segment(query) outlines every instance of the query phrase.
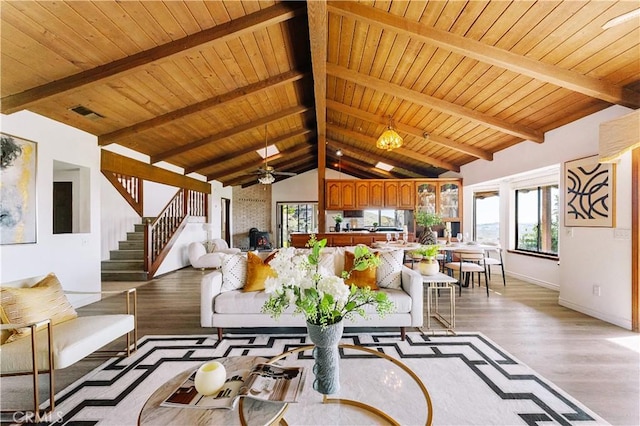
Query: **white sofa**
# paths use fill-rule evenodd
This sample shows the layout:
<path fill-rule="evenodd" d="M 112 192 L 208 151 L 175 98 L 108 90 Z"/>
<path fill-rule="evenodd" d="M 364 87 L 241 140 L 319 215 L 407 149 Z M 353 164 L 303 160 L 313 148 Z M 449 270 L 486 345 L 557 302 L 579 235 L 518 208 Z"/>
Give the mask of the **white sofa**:
<path fill-rule="evenodd" d="M 263 291 L 247 292 L 240 290 L 223 291 L 223 270 L 217 270 L 203 276 L 201 283 L 201 327 L 217 327 L 218 338 L 222 340 L 223 328 L 269 327 L 306 327 L 304 315 L 292 313 L 292 308 L 276 319 L 267 314 L 261 313 L 261 308 L 269 296 Z M 365 318 L 355 315 L 353 321 L 346 320 L 345 327 L 399 327 L 403 341 L 405 336 L 405 327 L 421 327 L 423 323 L 423 286 L 421 274 L 403 265 L 401 260 L 397 272 L 400 282 L 400 288 L 380 288 L 396 306 L 395 312 L 380 319 L 373 307 L 368 307 L 369 317 Z M 341 273 L 344 263 L 344 250 L 349 248 L 337 247 L 324 249 L 333 253 L 336 276 Z M 260 253 L 263 260 L 269 253 Z"/>
<path fill-rule="evenodd" d="M 230 248 L 224 239 L 214 239 L 209 242 L 212 245 L 213 251 L 208 253 L 204 244 L 200 242 L 192 242 L 188 247 L 188 257 L 193 268 L 200 269 L 220 268 L 221 264 L 221 254 L 234 254 L 242 252 L 239 248 Z"/>

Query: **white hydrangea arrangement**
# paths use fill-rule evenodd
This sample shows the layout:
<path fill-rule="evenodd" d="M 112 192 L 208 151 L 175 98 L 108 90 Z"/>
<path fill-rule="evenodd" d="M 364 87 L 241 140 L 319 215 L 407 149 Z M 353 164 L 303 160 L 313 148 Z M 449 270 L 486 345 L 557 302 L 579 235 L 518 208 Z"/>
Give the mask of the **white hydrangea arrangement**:
<path fill-rule="evenodd" d="M 277 318 L 291 305 L 295 306 L 295 312 L 303 314 L 309 323 L 325 327 L 357 314 L 366 318 L 364 307 L 368 305 L 375 305 L 376 311 L 382 317 L 394 311 L 394 306 L 384 292 L 373 291 L 368 287 L 360 288 L 354 285 L 349 286 L 344 283 L 353 270 L 363 271 L 372 265 L 378 265 L 379 259 L 365 246 L 356 246 L 354 253 L 354 267 L 349 271 L 343 271 L 341 277 L 320 270 L 320 257 L 322 249 L 326 246 L 326 239 L 318 241 L 313 234 L 307 244 L 311 252 L 307 255 L 300 254 L 295 248 L 282 248 L 270 263 L 271 268 L 275 271 L 276 277 L 267 278 L 265 282 L 265 292 L 270 295 L 261 311 Z"/>

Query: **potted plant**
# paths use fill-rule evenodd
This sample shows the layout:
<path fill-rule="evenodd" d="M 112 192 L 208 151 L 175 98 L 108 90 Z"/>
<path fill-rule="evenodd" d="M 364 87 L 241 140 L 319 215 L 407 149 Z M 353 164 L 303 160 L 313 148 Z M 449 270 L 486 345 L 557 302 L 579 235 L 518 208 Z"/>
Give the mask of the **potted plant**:
<path fill-rule="evenodd" d="M 442 220 L 441 216 L 436 213 L 432 213 L 419 210 L 415 214 L 416 219 L 416 223 L 424 228 L 419 240 L 420 244 L 426 245 L 430 245 L 437 244 L 437 235 L 432 229 L 433 226 L 441 224 Z"/>
<path fill-rule="evenodd" d="M 269 296 L 262 308 L 262 312 L 270 314 L 273 318 L 277 318 L 292 305 L 295 313 L 300 313 L 305 316 L 310 339 L 317 347 L 313 350 L 315 362 L 313 370 L 316 376 L 313 386 L 317 391 L 326 395 L 337 392 L 339 388 L 338 360 L 339 356 L 338 345 L 344 326 L 343 320 L 353 318 L 356 314 L 368 319 L 369 313 L 364 309 L 369 305 L 382 317 L 395 311 L 395 305 L 384 292 L 372 291 L 369 286 L 359 287 L 354 284 L 348 285 L 344 283 L 354 271 L 366 271 L 369 267 L 379 265 L 380 259 L 365 246 L 356 246 L 354 252 L 354 265 L 349 271 L 343 271 L 340 277 L 331 275 L 321 276 L 320 261 L 322 249 L 326 246 L 327 240 L 323 239 L 319 241 L 312 234 L 307 244 L 310 249 L 307 255 L 294 248 L 282 248 L 269 264 L 276 275 L 265 279 L 265 292 Z"/>
<path fill-rule="evenodd" d="M 434 275 L 438 273 L 439 269 L 439 264 L 437 260 L 437 256 L 439 249 L 437 245 L 422 245 L 413 251 L 412 254 L 414 258 L 420 257 L 422 259 L 418 265 L 419 270 L 422 275 Z"/>
<path fill-rule="evenodd" d="M 333 217 L 333 218 L 335 222 L 335 231 L 338 232 L 341 230 L 341 223 L 343 220 L 343 218 L 341 214 L 338 214 Z"/>

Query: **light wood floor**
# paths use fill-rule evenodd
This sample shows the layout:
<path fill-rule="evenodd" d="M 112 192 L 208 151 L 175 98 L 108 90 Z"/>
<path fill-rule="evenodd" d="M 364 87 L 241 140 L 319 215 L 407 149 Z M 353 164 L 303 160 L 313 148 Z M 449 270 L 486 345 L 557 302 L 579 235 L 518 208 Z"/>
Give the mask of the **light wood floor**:
<path fill-rule="evenodd" d="M 488 299 L 484 288 L 464 288 L 461 297 L 456 297 L 456 331 L 480 331 L 514 356 L 563 389 L 614 425 L 640 425 L 640 335 L 557 305 L 558 292 L 507 277 L 507 286 L 503 287 L 501 277 L 495 273 L 490 287 L 495 290 Z M 186 268 L 146 283 L 103 283 L 103 290 L 138 285 L 140 336 L 150 334 L 215 334 L 214 329 L 202 329 L 199 324 L 199 285 L 202 274 L 199 270 Z M 85 360 L 56 373 L 58 391 L 99 365 L 103 361 Z M 81 314 L 101 313 L 123 305 L 123 301 L 114 296 L 80 309 Z M 616 339 L 626 340 L 628 345 L 635 345 L 635 351 L 616 342 Z"/>

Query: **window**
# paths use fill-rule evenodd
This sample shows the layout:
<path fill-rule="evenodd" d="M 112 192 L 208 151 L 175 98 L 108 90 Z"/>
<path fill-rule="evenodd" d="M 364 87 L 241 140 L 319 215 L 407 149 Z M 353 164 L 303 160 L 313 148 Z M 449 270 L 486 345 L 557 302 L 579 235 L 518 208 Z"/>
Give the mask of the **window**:
<path fill-rule="evenodd" d="M 280 231 L 278 237 L 278 247 L 287 246 L 290 239 L 290 233 L 294 232 L 309 233 L 315 233 L 318 231 L 317 220 L 318 215 L 317 210 L 317 203 L 303 203 L 297 204 L 277 203 L 278 215 L 277 226 Z"/>
<path fill-rule="evenodd" d="M 364 220 L 363 222 L 365 227 L 372 227 L 376 226 L 385 227 L 396 227 L 401 228 L 406 224 L 410 223 L 406 217 L 407 211 L 403 210 L 390 210 L 385 209 L 381 210 L 364 210 Z"/>
<path fill-rule="evenodd" d="M 552 255 L 558 255 L 558 201 L 559 194 L 558 185 L 546 185 L 515 190 L 516 214 L 516 242 L 515 246 L 517 250 Z"/>
<path fill-rule="evenodd" d="M 500 208 L 499 210 L 500 199 L 498 191 L 484 191 L 474 193 L 474 212 L 473 221 L 474 219 L 473 237 L 474 241 L 483 242 L 498 242 L 500 237 Z"/>

